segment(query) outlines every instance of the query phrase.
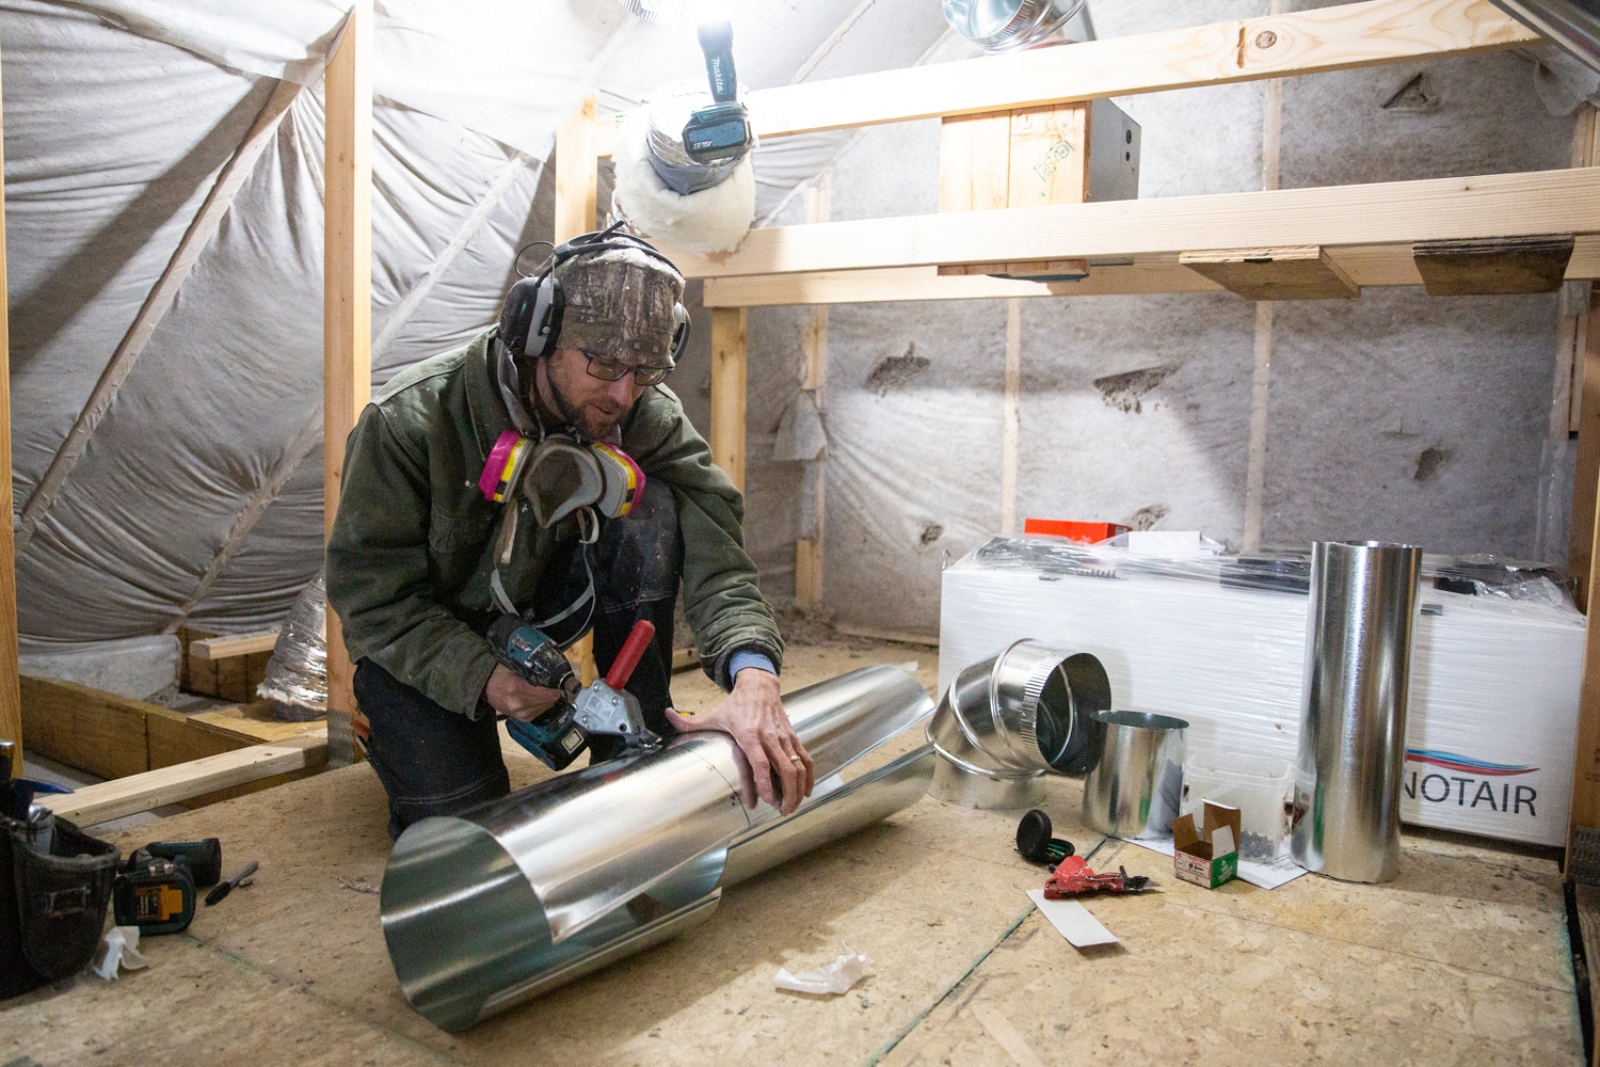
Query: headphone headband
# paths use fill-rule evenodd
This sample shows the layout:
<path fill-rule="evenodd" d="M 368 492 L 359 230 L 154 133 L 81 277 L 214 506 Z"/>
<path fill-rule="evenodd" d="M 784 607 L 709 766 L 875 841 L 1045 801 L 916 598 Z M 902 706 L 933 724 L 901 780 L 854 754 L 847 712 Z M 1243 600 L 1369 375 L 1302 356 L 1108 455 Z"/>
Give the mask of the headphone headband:
<path fill-rule="evenodd" d="M 676 271 L 677 267 L 668 257 L 642 238 L 619 231 L 624 221 L 618 221 L 603 229 L 580 235 L 554 247 L 537 272 L 521 277 L 508 292 L 503 304 L 500 322 L 500 339 L 514 359 L 544 357 L 556 351 L 565 299 L 555 271 L 561 264 L 579 256 L 597 254 L 615 250 L 639 251 Z M 689 315 L 680 301 L 674 308 L 675 325 L 671 345 L 671 358 L 675 364 L 686 347 L 689 333 Z M 545 242 L 534 242 L 518 250 L 517 259 L 531 246 Z"/>

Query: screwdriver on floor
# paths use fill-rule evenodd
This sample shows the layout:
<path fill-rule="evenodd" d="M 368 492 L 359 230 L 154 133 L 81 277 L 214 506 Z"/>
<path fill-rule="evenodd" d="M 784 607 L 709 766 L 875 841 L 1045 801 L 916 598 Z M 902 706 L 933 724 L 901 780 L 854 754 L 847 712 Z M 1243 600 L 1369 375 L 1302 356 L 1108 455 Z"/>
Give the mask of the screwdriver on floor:
<path fill-rule="evenodd" d="M 227 896 L 235 887 L 244 883 L 257 871 L 259 864 L 255 861 L 251 861 L 238 873 L 214 887 L 204 899 L 207 906 L 215 905 Z"/>

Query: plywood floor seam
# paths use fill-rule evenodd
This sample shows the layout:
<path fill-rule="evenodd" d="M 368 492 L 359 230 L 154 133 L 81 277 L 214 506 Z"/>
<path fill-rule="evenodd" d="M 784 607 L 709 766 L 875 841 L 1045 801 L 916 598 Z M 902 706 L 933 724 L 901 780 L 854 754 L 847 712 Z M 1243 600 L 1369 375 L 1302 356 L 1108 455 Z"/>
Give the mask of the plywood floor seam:
<path fill-rule="evenodd" d="M 863 1067 L 875 1067 L 920 1026 L 943 1004 L 964 985 L 967 981 L 1026 921 L 1037 910 L 1032 904 L 1021 912 L 998 940 L 973 961 L 972 965 L 935 1000 L 911 1019 L 903 1029 L 865 1061 Z"/>

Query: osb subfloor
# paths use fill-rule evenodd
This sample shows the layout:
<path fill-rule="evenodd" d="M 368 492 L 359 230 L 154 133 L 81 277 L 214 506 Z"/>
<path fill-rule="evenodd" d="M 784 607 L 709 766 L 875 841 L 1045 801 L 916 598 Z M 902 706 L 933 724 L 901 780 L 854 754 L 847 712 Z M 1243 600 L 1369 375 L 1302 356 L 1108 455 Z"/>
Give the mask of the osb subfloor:
<path fill-rule="evenodd" d="M 1582 1056 L 1562 899 L 1555 863 L 1506 849 L 1408 837 L 1399 881 L 1375 888 L 1306 877 L 1271 893 L 1237 882 L 1211 892 L 1175 881 L 1161 856 L 1091 834 L 1078 821 L 1079 783 L 1055 779 L 1047 806 L 1057 828 L 1097 865 L 1156 876 L 1161 892 L 1087 904 L 1122 944 L 1080 953 L 1060 938 L 1023 896 L 1044 878 L 1012 849 L 1016 813 L 962 812 L 929 799 L 885 823 L 731 890 L 708 925 L 457 1036 L 437 1030 L 407 1007 L 390 969 L 379 928 L 377 895 L 388 847 L 382 791 L 366 766 L 355 766 L 137 828 L 118 837 L 125 849 L 154 838 L 222 837 L 228 869 L 259 859 L 257 883 L 198 915 L 188 934 L 145 940 L 154 967 L 108 982 L 85 976 L 0 1006 L 0 1063 L 79 1064 L 523 1064 L 985 1064 L 1579 1064 Z M 868 663 L 920 660 L 919 678 L 933 683 L 933 650 L 867 645 L 794 651 L 785 673 L 792 686 Z M 873 958 L 868 978 L 849 994 L 820 1001 L 772 990 L 777 968 L 806 969 L 832 959 L 844 944 Z M 711 687 L 680 674 L 678 702 L 692 708 L 712 696 Z M 537 765 L 519 753 L 509 758 L 515 783 L 534 780 Z"/>

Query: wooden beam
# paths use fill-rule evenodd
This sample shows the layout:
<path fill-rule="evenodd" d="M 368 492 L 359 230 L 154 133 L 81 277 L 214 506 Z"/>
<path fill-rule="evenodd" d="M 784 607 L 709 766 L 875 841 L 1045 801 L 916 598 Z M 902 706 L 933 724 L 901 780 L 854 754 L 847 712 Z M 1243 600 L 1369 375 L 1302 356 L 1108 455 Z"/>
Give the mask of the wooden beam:
<path fill-rule="evenodd" d="M 747 312 L 743 309 L 718 309 L 712 312 L 712 352 L 710 445 L 714 462 L 726 472 L 742 493 L 745 483 L 747 325 Z"/>
<path fill-rule="evenodd" d="M 762 139 L 832 129 L 993 112 L 1086 100 L 1468 54 L 1534 44 L 1542 39 L 1486 0 L 1373 0 L 1299 13 L 1274 15 L 956 62 L 901 69 L 754 91 L 747 96 L 753 130 Z M 595 146 L 597 154 L 610 154 L 615 122 L 605 123 Z"/>
<path fill-rule="evenodd" d="M 22 722 L 22 736 L 30 751 L 99 777 L 116 779 L 148 770 L 146 719 L 151 710 L 163 712 L 167 710 L 146 702 L 55 679 L 24 677 L 20 679 Z"/>
<path fill-rule="evenodd" d="M 674 259 L 687 276 L 703 278 L 1060 258 L 1134 257 L 1156 253 L 1302 245 L 1328 246 L 1336 257 L 1340 245 L 1388 245 L 1485 236 L 1486 229 L 1501 237 L 1556 233 L 1600 234 L 1600 167 L 1360 185 L 1106 202 L 839 222 L 752 230 L 736 253 L 714 258 L 678 252 Z"/>
<path fill-rule="evenodd" d="M 273 651 L 280 632 L 278 626 L 257 631 L 222 635 L 191 642 L 191 654 L 203 660 L 215 660 Z"/>
<path fill-rule="evenodd" d="M 984 276 L 962 277 L 941 276 L 933 267 L 916 267 L 749 276 L 705 280 L 703 294 L 705 307 L 723 307 L 974 299 L 991 299 L 1223 291 L 1220 285 L 1178 264 L 1178 254 L 1151 254 L 1125 258 L 1112 265 L 1094 264 L 1088 277 L 1076 282 L 1049 283 Z M 1407 244 L 1367 244 L 1326 249 L 1331 258 L 1361 288 L 1423 284 Z M 1568 280 L 1600 278 L 1600 235 L 1579 236 L 1567 273 Z"/>
<path fill-rule="evenodd" d="M 919 634 L 892 630 L 884 630 L 841 623 L 835 623 L 832 628 L 840 634 L 876 640 L 922 645 L 937 648 L 940 644 L 939 636 Z"/>
<path fill-rule="evenodd" d="M 371 393 L 371 248 L 372 58 L 373 0 L 355 0 L 338 46 L 326 72 L 324 308 L 324 533 L 330 532 L 337 510 L 342 483 L 345 443 Z M 327 610 L 326 638 L 331 761 L 340 766 L 358 758 L 353 726 L 359 713 L 353 690 L 353 673 L 337 616 L 330 604 Z"/>
<path fill-rule="evenodd" d="M 1237 295 L 1252 300 L 1354 299 L 1360 296 L 1360 288 L 1323 248 L 1316 246 L 1241 249 L 1179 254 L 1180 264 L 1218 283 Z"/>
<path fill-rule="evenodd" d="M 1412 253 L 1430 296 L 1525 294 L 1554 292 L 1562 287 L 1575 242 L 1571 234 L 1417 242 Z"/>
<path fill-rule="evenodd" d="M 16 531 L 17 547 L 25 547 L 87 448 L 90 439 L 110 409 L 119 390 L 155 332 L 199 258 L 216 233 L 235 198 L 303 86 L 295 81 L 280 81 L 231 158 L 225 164 L 167 264 L 112 355 L 70 430 L 23 508 Z"/>
<path fill-rule="evenodd" d="M 797 537 L 795 561 L 795 596 L 797 603 L 804 605 L 819 604 L 823 598 L 826 534 L 826 451 L 806 463 L 806 475 L 810 482 L 813 521 L 809 536 Z M 805 363 L 801 389 L 811 392 L 819 413 L 825 411 L 828 358 L 828 310 L 826 306 L 809 308 L 802 324 L 801 345 Z M 828 221 L 831 216 L 831 170 L 824 170 L 805 194 L 805 218 L 808 223 Z"/>
<path fill-rule="evenodd" d="M 557 131 L 555 147 L 556 174 L 553 240 L 558 244 L 595 229 L 598 193 L 598 176 L 595 151 L 597 104 L 595 95 L 589 94 L 574 113 Z"/>
<path fill-rule="evenodd" d="M 43 796 L 38 801 L 62 817 L 87 826 L 287 773 L 317 767 L 328 761 L 328 743 L 325 733 L 319 732 L 287 740 L 240 749 L 83 788 L 70 794 Z"/>
<path fill-rule="evenodd" d="M 16 598 L 14 533 L 11 522 L 0 523 L 0 738 L 14 741 L 9 772 L 19 777 L 23 772 L 24 737 L 19 678 Z M 3 124 L 0 124 L 0 517 L 13 515 L 13 494 L 8 318 L 5 238 Z"/>

